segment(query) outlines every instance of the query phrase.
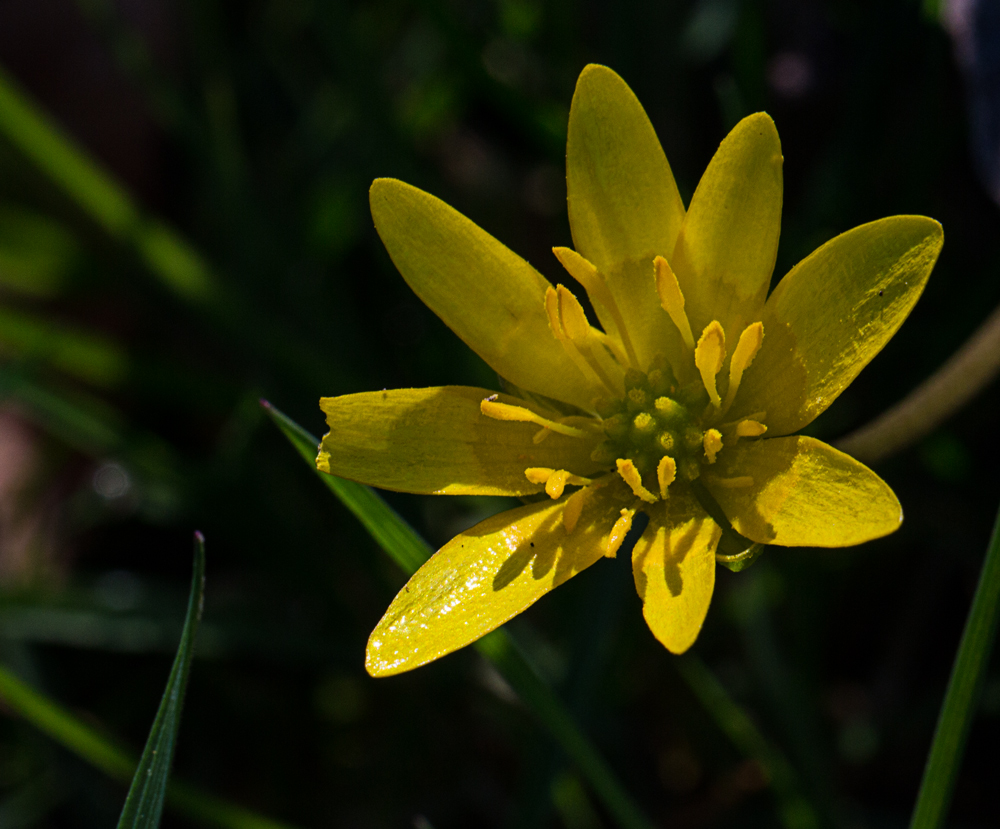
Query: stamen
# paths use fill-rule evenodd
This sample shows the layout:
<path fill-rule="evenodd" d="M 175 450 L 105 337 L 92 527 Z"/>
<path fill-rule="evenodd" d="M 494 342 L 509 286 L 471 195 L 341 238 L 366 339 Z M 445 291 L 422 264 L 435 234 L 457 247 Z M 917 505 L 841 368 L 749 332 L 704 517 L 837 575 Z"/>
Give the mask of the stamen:
<path fill-rule="evenodd" d="M 482 414 L 493 419 L 504 421 L 531 422 L 550 430 L 571 437 L 585 438 L 592 433 L 586 430 L 573 427 L 547 419 L 526 408 L 497 401 L 498 395 L 493 395 L 481 401 L 480 409 Z"/>
<path fill-rule="evenodd" d="M 717 454 L 723 447 L 722 436 L 718 430 L 713 428 L 708 430 L 704 433 L 703 443 L 705 455 L 709 464 L 715 463 Z"/>
<path fill-rule="evenodd" d="M 692 351 L 695 347 L 692 330 L 688 318 L 684 309 L 685 301 L 677 279 L 666 259 L 658 255 L 654 260 L 655 275 L 657 291 L 663 308 L 668 314 L 680 333 L 685 344 Z"/>
<path fill-rule="evenodd" d="M 547 428 L 542 428 L 533 435 L 532 441 L 535 445 L 540 444 L 544 440 L 551 434 L 551 430 Z"/>
<path fill-rule="evenodd" d="M 761 347 L 763 338 L 763 327 L 761 322 L 755 322 L 743 330 L 731 359 L 729 373 L 729 384 L 723 408 L 723 413 L 728 410 L 735 398 L 744 372 L 750 365 Z"/>
<path fill-rule="evenodd" d="M 592 480 L 584 477 L 575 475 L 565 470 L 555 470 L 548 468 L 526 468 L 525 473 L 526 478 L 531 482 L 537 484 L 545 484 L 545 493 L 554 500 L 562 496 L 566 485 L 585 486 L 591 484 Z"/>
<path fill-rule="evenodd" d="M 701 375 L 705 387 L 714 406 L 719 409 L 722 402 L 716 386 L 716 377 L 722 366 L 726 355 L 725 342 L 725 334 L 719 322 L 713 320 L 704 330 L 695 349 L 695 363 Z"/>
<path fill-rule="evenodd" d="M 620 513 L 620 517 L 613 526 L 609 536 L 606 552 L 607 557 L 615 557 L 625 538 L 631 528 L 635 510 L 622 509 Z"/>
<path fill-rule="evenodd" d="M 594 377 L 601 383 L 615 396 L 621 395 L 620 384 L 615 384 L 594 352 L 592 347 L 595 342 L 603 349 L 602 334 L 590 326 L 583 309 L 576 297 L 565 286 L 559 285 L 556 289 L 548 288 L 545 296 L 546 309 L 551 327 L 571 358 L 585 374 Z"/>
<path fill-rule="evenodd" d="M 638 368 L 638 361 L 623 317 L 612 294 L 599 271 L 586 259 L 574 250 L 563 247 L 553 247 L 553 252 L 563 266 L 584 288 L 592 299 L 606 307 L 612 317 L 626 351 L 630 365 Z"/>
<path fill-rule="evenodd" d="M 672 457 L 668 456 L 664 456 L 659 462 L 657 470 L 657 475 L 661 498 L 666 499 L 668 496 L 668 487 L 675 481 L 677 469 L 676 463 Z"/>
<path fill-rule="evenodd" d="M 643 486 L 641 476 L 638 470 L 631 459 L 618 459 L 616 462 L 618 472 L 626 483 L 637 497 L 649 503 L 653 503 L 658 500 L 657 496 Z"/>
<path fill-rule="evenodd" d="M 767 431 L 767 426 L 755 420 L 747 419 L 737 422 L 736 429 L 736 435 L 740 437 L 758 437 Z"/>

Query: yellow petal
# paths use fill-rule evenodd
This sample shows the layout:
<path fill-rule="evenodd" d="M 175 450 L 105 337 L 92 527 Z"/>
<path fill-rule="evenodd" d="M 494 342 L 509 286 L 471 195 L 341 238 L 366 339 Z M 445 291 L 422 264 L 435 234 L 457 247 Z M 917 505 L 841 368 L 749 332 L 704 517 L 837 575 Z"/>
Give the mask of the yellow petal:
<path fill-rule="evenodd" d="M 567 185 L 569 218 L 576 250 L 602 273 L 628 327 L 640 365 L 636 367 L 645 370 L 656 353 L 664 350 L 663 339 L 679 349 L 679 336 L 663 318 L 652 274 L 652 260 L 657 254 L 670 258 L 685 213 L 669 164 L 646 114 L 632 91 L 617 74 L 605 67 L 591 64 L 581 73 L 571 106 L 567 145 Z M 614 330 L 614 320 L 596 304 L 605 331 Z"/>
<path fill-rule="evenodd" d="M 742 120 L 723 141 L 702 178 L 693 197 L 670 262 L 687 302 L 686 307 L 692 330 L 701 330 L 714 318 L 721 323 L 728 337 L 735 339 L 749 323 L 757 321 L 766 297 L 777 251 L 782 203 L 782 158 L 779 137 L 771 119 L 766 113 L 757 113 Z"/>
<path fill-rule="evenodd" d="M 756 410 L 766 410 L 769 434 L 787 434 L 803 428 L 830 405 L 896 332 L 920 296 L 944 241 L 940 224 L 921 216 L 894 216 L 857 227 L 829 241 L 796 266 L 782 280 L 766 303 L 763 319 L 766 334 L 759 354 L 746 372 L 730 416 L 740 417 Z"/>
<path fill-rule="evenodd" d="M 562 468 L 583 476 L 600 468 L 589 457 L 599 436 L 583 439 L 552 433 L 544 442 L 532 442 L 538 427 L 533 423 L 502 421 L 484 416 L 479 409 L 482 399 L 493 394 L 485 389 L 451 386 L 422 389 L 388 390 L 320 399 L 330 430 L 321 443 L 317 464 L 320 470 L 386 489 L 418 493 L 512 495 L 519 496 L 542 492 L 542 484 L 529 482 L 524 470 L 533 467 Z M 501 401 L 532 409 L 538 408 L 525 401 L 500 394 Z"/>
<path fill-rule="evenodd" d="M 546 290 L 551 284 L 534 268 L 464 216 L 435 197 L 394 179 L 377 179 L 371 187 L 370 200 L 374 223 L 396 267 L 419 298 L 500 375 L 521 388 L 590 409 L 593 399 L 605 393 L 582 375 L 551 331 L 545 307 Z"/>
<path fill-rule="evenodd" d="M 708 610 L 714 587 L 716 562 L 715 553 L 721 531 L 689 494 L 672 497 L 661 506 L 648 509 L 651 522 L 633 549 L 633 572 L 638 592 L 643 602 L 643 614 L 653 634 L 671 652 L 679 654 L 687 650 L 697 638 Z"/>
<path fill-rule="evenodd" d="M 849 456 L 814 438 L 798 436 L 741 442 L 721 454 L 717 466 L 722 477 L 751 476 L 751 486 L 737 488 L 713 485 L 711 476 L 703 476 L 704 481 L 738 532 L 756 542 L 790 546 L 838 547 L 853 545 L 889 534 L 898 528 L 902 520 L 902 508 L 890 487 L 869 469 Z"/>
<path fill-rule="evenodd" d="M 568 501 L 534 503 L 492 517 L 451 540 L 418 570 L 396 597 L 369 639 L 365 666 L 372 676 L 388 675 L 413 669 L 469 644 L 515 616 L 544 595 L 602 557 L 613 525 L 619 517 L 621 504 L 600 491 L 586 500 L 572 533 L 566 531 L 562 517 Z"/>

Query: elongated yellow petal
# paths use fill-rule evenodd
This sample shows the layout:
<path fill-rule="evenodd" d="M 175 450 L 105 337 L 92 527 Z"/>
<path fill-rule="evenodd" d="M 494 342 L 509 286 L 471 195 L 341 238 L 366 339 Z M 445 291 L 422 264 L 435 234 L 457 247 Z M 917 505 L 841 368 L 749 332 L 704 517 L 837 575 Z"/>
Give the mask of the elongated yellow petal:
<path fill-rule="evenodd" d="M 524 471 L 535 466 L 566 470 L 584 475 L 600 469 L 589 457 L 600 436 L 577 438 L 555 433 L 539 444 L 532 440 L 539 427 L 532 423 L 496 420 L 482 415 L 479 404 L 491 391 L 477 388 L 450 386 L 364 393 L 320 399 L 330 430 L 321 443 L 317 464 L 320 470 L 386 489 L 420 493 L 452 494 L 527 495 L 543 491 L 543 483 L 531 483 Z M 533 404 L 500 394 L 500 401 L 537 410 Z"/>
<path fill-rule="evenodd" d="M 779 137 L 771 119 L 766 113 L 757 113 L 742 120 L 723 141 L 704 174 L 693 197 L 670 262 L 687 302 L 687 314 L 694 331 L 702 330 L 713 318 L 719 321 L 729 337 L 735 339 L 749 323 L 759 320 L 768 289 L 777 251 L 782 203 L 782 158 Z"/>
<path fill-rule="evenodd" d="M 518 387 L 589 409 L 594 398 L 605 392 L 584 377 L 551 332 L 544 299 L 550 283 L 525 261 L 444 202 L 416 188 L 394 179 L 377 179 L 371 187 L 370 200 L 374 223 L 396 267 L 421 300 L 500 375 Z"/>
<path fill-rule="evenodd" d="M 620 503 L 600 491 L 585 500 L 572 532 L 567 532 L 562 517 L 569 499 L 553 503 L 548 500 L 511 510 L 483 522 L 452 539 L 421 567 L 396 597 L 369 639 L 365 668 L 375 677 L 408 671 L 469 644 L 527 608 L 545 594 L 604 556 L 611 529 L 620 516 Z"/>
<path fill-rule="evenodd" d="M 705 482 L 738 532 L 756 542 L 790 546 L 838 547 L 854 545 L 889 534 L 898 528 L 902 520 L 902 509 L 892 490 L 873 472 L 853 458 L 814 438 L 798 436 L 741 442 L 721 453 L 717 466 L 720 476 L 738 480 L 740 476 L 749 476 L 753 481 L 748 487 L 715 486 L 710 476 L 705 476 Z"/>
<path fill-rule="evenodd" d="M 671 652 L 679 654 L 687 650 L 697 638 L 708 610 L 714 587 L 716 562 L 714 554 L 722 531 L 686 492 L 649 509 L 650 524 L 633 549 L 633 571 L 638 593 L 643 602 L 643 614 L 653 634 Z"/>
<path fill-rule="evenodd" d="M 631 90 L 617 74 L 605 67 L 591 64 L 581 73 L 571 106 L 567 145 L 567 184 L 569 216 L 575 249 L 603 274 L 628 328 L 642 371 L 657 353 L 667 348 L 680 348 L 679 337 L 661 313 L 650 264 L 657 254 L 670 258 L 685 211 L 666 158 L 647 115 Z M 605 330 L 613 330 L 614 320 L 596 306 Z"/>
<path fill-rule="evenodd" d="M 830 405 L 896 332 L 920 296 L 943 244 L 943 233 L 939 223 L 921 216 L 894 216 L 863 225 L 834 238 L 797 265 L 781 281 L 767 302 L 762 320 L 766 334 L 759 354 L 747 371 L 729 417 L 741 417 L 757 409 L 767 409 L 767 424 L 771 435 L 787 434 L 803 428 Z"/>

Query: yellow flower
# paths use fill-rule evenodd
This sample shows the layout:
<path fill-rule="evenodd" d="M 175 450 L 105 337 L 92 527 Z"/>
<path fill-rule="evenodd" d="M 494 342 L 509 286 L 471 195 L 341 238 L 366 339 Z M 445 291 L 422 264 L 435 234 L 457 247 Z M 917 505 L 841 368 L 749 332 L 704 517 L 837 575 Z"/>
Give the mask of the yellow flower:
<path fill-rule="evenodd" d="M 811 437 L 793 435 L 825 410 L 898 329 L 920 295 L 942 245 L 941 225 L 925 217 L 897 216 L 863 225 L 832 239 L 792 269 L 768 297 L 778 242 L 782 197 L 782 154 L 774 122 L 762 112 L 743 119 L 719 146 L 686 211 L 653 128 L 637 99 L 618 74 L 593 64 L 581 73 L 572 103 L 567 148 L 568 209 L 575 249 L 554 248 L 557 259 L 588 295 L 601 326 L 592 326 L 572 288 L 552 285 L 533 267 L 439 199 L 397 180 L 377 179 L 369 194 L 375 225 L 397 268 L 417 295 L 506 381 L 507 394 L 465 387 L 393 390 L 321 399 L 329 427 L 316 462 L 321 470 L 387 489 L 418 493 L 535 496 L 535 500 L 482 522 L 446 544 L 408 581 L 370 637 L 366 666 L 374 676 L 406 671 L 462 647 L 502 624 L 603 556 L 615 556 L 639 511 L 650 519 L 632 554 L 634 575 L 646 621 L 655 636 L 675 654 L 689 649 L 700 631 L 713 591 L 721 522 L 757 544 L 833 547 L 853 545 L 894 532 L 903 516 L 892 489 L 861 463 Z"/>

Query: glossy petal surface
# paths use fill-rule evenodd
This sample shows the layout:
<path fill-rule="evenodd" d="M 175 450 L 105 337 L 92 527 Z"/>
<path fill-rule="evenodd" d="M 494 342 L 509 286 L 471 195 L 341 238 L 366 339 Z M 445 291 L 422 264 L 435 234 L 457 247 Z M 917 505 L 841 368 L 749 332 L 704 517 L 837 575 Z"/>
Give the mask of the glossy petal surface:
<path fill-rule="evenodd" d="M 713 483 L 707 475 L 705 481 L 737 531 L 753 541 L 788 546 L 843 547 L 857 544 L 886 535 L 898 529 L 903 517 L 901 506 L 889 486 L 871 470 L 849 456 L 818 440 L 803 436 L 759 440 L 744 440 L 724 450 L 715 471 L 722 477 L 752 476 L 753 486 L 730 489 Z"/>
<path fill-rule="evenodd" d="M 699 183 L 690 205 L 670 263 L 678 279 L 687 302 L 687 312 L 696 337 L 713 318 L 721 323 L 728 339 L 734 342 L 746 325 L 757 320 L 767 294 L 777 252 L 782 204 L 782 158 L 779 138 L 772 119 L 764 113 L 757 113 L 742 120 L 723 141 Z"/>
<path fill-rule="evenodd" d="M 390 179 L 377 179 L 370 188 L 370 204 L 375 225 L 396 267 L 419 298 L 500 375 L 522 388 L 589 409 L 593 399 L 603 393 L 602 387 L 590 385 L 552 334 L 544 304 L 545 291 L 551 284 L 524 260 L 441 200 L 405 183 Z"/>
<path fill-rule="evenodd" d="M 553 433 L 536 445 L 532 439 L 541 427 L 531 423 L 494 420 L 481 414 L 479 402 L 495 393 L 485 389 L 453 386 L 421 389 L 388 390 L 320 399 L 330 431 L 323 439 L 317 461 L 319 470 L 386 489 L 427 494 L 527 495 L 542 492 L 544 487 L 526 480 L 525 468 L 546 467 L 587 475 L 598 468 L 588 457 L 598 439 L 575 438 Z M 543 412 L 525 401 L 501 394 L 497 400 Z"/>
<path fill-rule="evenodd" d="M 408 671 L 469 644 L 515 616 L 551 590 L 601 558 L 622 504 L 601 491 L 587 502 L 572 534 L 565 531 L 562 518 L 567 500 L 541 502 L 514 509 L 487 520 L 455 537 L 423 565 L 398 594 L 368 641 L 366 668 L 374 677 Z"/>
<path fill-rule="evenodd" d="M 679 492 L 673 492 L 666 502 L 662 502 L 649 509 L 650 523 L 633 549 L 633 571 L 638 593 L 643 602 L 643 615 L 653 634 L 671 652 L 679 654 L 687 650 L 697 638 L 708 610 L 714 588 L 716 562 L 715 553 L 721 531 L 693 499 Z"/>
<path fill-rule="evenodd" d="M 762 347 L 744 378 L 732 415 L 766 410 L 769 434 L 780 435 L 800 430 L 828 407 L 896 332 L 920 296 L 943 244 L 943 231 L 937 222 L 921 216 L 894 216 L 857 227 L 831 240 L 797 265 L 781 281 L 767 302 L 763 317 L 764 339 Z"/>
<path fill-rule="evenodd" d="M 663 351 L 663 338 L 677 338 L 662 314 L 656 292 L 652 263 L 655 255 L 670 256 L 684 217 L 684 208 L 669 165 L 647 115 L 629 87 L 616 73 L 604 66 L 590 65 L 581 73 L 571 107 L 567 147 L 567 183 L 569 216 L 575 248 L 603 273 L 626 321 L 643 370 L 657 350 Z M 616 328 L 600 307 L 596 306 L 606 331 Z"/>

